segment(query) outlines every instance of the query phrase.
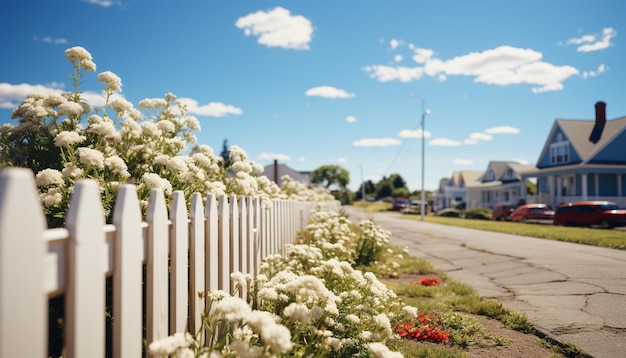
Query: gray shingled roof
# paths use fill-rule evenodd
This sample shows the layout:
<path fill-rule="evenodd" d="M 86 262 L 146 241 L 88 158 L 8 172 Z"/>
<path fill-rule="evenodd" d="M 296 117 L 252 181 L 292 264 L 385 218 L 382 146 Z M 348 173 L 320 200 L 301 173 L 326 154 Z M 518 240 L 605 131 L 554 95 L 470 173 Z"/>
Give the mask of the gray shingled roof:
<path fill-rule="evenodd" d="M 600 140 L 595 144 L 588 140 L 595 124 L 595 120 L 579 120 L 557 119 L 552 128 L 539 158 L 538 162 L 545 156 L 550 144 L 549 139 L 552 138 L 557 128 L 560 127 L 570 142 L 573 148 L 578 153 L 583 163 L 592 158 L 616 137 L 626 129 L 626 117 L 606 121 Z"/>

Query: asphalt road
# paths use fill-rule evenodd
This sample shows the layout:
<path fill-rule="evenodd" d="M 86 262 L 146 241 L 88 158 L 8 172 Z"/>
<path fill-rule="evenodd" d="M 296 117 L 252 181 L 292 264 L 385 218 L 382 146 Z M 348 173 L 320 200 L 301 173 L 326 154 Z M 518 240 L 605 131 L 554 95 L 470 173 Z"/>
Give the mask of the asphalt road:
<path fill-rule="evenodd" d="M 573 343 L 592 357 L 626 357 L 626 251 L 455 227 L 405 219 L 399 213 L 366 213 L 360 209 L 346 206 L 345 210 L 352 222 L 357 223 L 363 218 L 373 219 L 374 223 L 391 232 L 393 245 L 407 248 L 412 256 L 425 259 L 455 279 L 471 286 L 482 296 L 497 299 L 507 308 L 526 314 L 540 331 L 560 341 Z"/>

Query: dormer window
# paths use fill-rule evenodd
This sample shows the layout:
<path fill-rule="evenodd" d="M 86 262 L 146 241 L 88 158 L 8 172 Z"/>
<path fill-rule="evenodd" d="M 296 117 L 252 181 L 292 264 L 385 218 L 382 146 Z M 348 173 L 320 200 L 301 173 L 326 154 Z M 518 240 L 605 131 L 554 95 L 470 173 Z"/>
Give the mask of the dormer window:
<path fill-rule="evenodd" d="M 495 174 L 491 169 L 485 173 L 485 176 L 484 181 L 494 181 L 495 179 Z"/>
<path fill-rule="evenodd" d="M 560 133 L 557 137 L 557 142 L 550 144 L 550 164 L 559 164 L 568 163 L 570 159 L 569 160 L 570 145 L 569 141 L 564 141 L 562 136 Z"/>

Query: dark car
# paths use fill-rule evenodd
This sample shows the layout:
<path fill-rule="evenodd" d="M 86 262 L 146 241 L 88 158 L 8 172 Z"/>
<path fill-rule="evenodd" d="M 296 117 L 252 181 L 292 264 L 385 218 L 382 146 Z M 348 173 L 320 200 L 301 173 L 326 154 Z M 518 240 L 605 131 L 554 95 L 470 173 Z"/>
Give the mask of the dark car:
<path fill-rule="evenodd" d="M 548 205 L 544 204 L 525 204 L 518 207 L 511 213 L 509 217 L 511 221 L 522 222 L 539 222 L 552 221 L 554 216 L 554 212 Z"/>
<path fill-rule="evenodd" d="M 493 220 L 503 221 L 505 220 L 509 220 L 509 218 L 510 214 L 514 211 L 515 207 L 515 206 L 511 204 L 501 203 L 495 205 L 492 211 L 492 216 Z"/>
<path fill-rule="evenodd" d="M 391 210 L 396 211 L 401 211 L 409 207 L 411 203 L 409 199 L 400 197 L 398 198 L 394 198 L 392 202 L 392 205 Z"/>
<path fill-rule="evenodd" d="M 620 226 L 626 226 L 626 209 L 620 209 L 616 203 L 605 201 L 585 201 L 563 204 L 557 208 L 553 221 L 554 225 L 575 226 L 600 226 L 606 228 L 610 228 Z"/>

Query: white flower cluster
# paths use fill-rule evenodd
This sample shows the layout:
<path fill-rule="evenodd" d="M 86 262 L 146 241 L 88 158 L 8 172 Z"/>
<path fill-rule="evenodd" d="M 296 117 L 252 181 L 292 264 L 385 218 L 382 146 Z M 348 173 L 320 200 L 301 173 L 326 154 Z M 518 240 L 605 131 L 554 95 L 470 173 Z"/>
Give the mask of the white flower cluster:
<path fill-rule="evenodd" d="M 293 357 L 402 357 L 401 353 L 391 351 L 385 344 L 387 339 L 395 337 L 392 331 L 392 324 L 417 316 L 417 308 L 403 304 L 373 273 L 354 269 L 350 261 L 329 258 L 323 247 L 303 243 L 285 246 L 285 255 L 272 255 L 262 261 L 260 274 L 254 279 L 237 272 L 230 275 L 236 287 L 247 286 L 252 297 L 246 301 L 222 291 L 214 291 L 207 294 L 210 304 L 204 327 L 211 337 L 205 346 L 199 342 L 182 348 L 197 347 L 195 356 L 218 355 L 224 357 Z M 305 235 L 311 230 L 316 231 L 328 221 L 332 229 L 324 229 L 314 237 L 316 241 L 336 240 L 339 232 L 345 240 L 357 240 L 356 236 L 347 232 L 352 226 L 350 220 L 339 218 L 335 213 L 325 212 L 315 212 Z M 203 332 L 198 332 L 197 337 L 204 337 Z M 160 343 L 156 347 L 167 345 Z M 377 232 L 381 229 L 370 229 Z"/>
<path fill-rule="evenodd" d="M 105 209 L 109 216 L 117 188 L 124 183 L 138 184 L 138 195 L 143 204 L 147 202 L 150 190 L 158 187 L 168 196 L 175 190 L 183 190 L 189 200 L 193 192 L 200 192 L 205 199 L 207 194 L 249 196 L 260 197 L 264 208 L 272 208 L 272 199 L 334 200 L 328 192 L 299 186 L 297 182 L 289 181 L 288 187 L 297 189 L 299 196 L 283 193 L 280 187 L 261 174 L 264 168 L 251 160 L 243 149 L 235 145 L 229 147 L 229 158 L 220 158 L 208 145 L 198 145 L 194 132 L 202 131 L 198 119 L 188 113 L 186 106 L 171 93 L 165 94 L 164 98 L 148 98 L 139 102 L 137 108 L 121 95 L 122 81 L 114 72 L 106 71 L 97 74 L 97 81 L 105 84 L 102 92 L 106 104 L 101 108 L 92 108 L 81 96 L 79 85 L 86 81 L 87 72 L 97 70 L 91 54 L 82 47 L 73 47 L 65 51 L 65 56 L 72 65 L 73 92 L 28 95 L 13 112 L 12 118 L 19 121 L 19 125 L 4 125 L 0 127 L 0 166 L 28 166 L 36 173 L 56 169 L 62 176 L 56 175 L 53 182 L 44 180 L 51 172 L 40 175 L 40 195 L 51 225 L 61 224 L 76 180 L 84 178 L 94 179 L 99 183 Z"/>

